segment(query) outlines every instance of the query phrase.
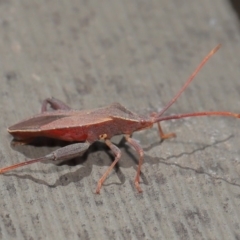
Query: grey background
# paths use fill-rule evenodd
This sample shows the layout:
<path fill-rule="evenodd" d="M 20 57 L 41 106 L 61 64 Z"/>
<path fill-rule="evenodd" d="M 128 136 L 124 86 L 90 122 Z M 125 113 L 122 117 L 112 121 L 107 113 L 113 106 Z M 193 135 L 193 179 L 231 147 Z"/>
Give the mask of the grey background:
<path fill-rule="evenodd" d="M 169 109 L 168 114 L 207 110 L 224 110 L 240 112 L 240 46 L 239 3 L 225 0 L 212 1 L 170 0 L 126 1 L 106 0 L 102 1 L 92 0 L 47 1 L 27 0 L 16 1 L 10 0 L 0 0 L 0 7 L 0 140 L 0 166 L 3 167 L 48 153 L 58 147 L 51 144 L 30 145 L 12 148 L 10 143 L 12 138 L 6 131 L 7 127 L 27 117 L 39 112 L 42 100 L 52 96 L 60 99 L 76 109 L 91 109 L 117 102 L 136 112 L 150 112 L 159 110 L 173 97 L 203 58 L 212 48 L 221 43 L 222 47 L 207 64 L 174 106 Z M 240 160 L 239 156 L 240 120 L 218 117 L 211 118 L 195 118 L 162 123 L 166 132 L 176 132 L 178 137 L 161 143 L 159 139 L 156 127 L 134 134 L 134 138 L 139 140 L 145 151 L 145 158 L 142 170 L 141 186 L 144 192 L 138 195 L 133 183 L 138 159 L 136 153 L 117 137 L 112 140 L 120 147 L 123 154 L 118 166 L 109 176 L 103 187 L 100 196 L 94 193 L 98 180 L 113 160 L 111 153 L 103 144 L 94 144 L 86 156 L 59 166 L 48 164 L 36 164 L 0 176 L 0 239 L 187 239 L 240 239 L 239 207 L 240 201 Z"/>

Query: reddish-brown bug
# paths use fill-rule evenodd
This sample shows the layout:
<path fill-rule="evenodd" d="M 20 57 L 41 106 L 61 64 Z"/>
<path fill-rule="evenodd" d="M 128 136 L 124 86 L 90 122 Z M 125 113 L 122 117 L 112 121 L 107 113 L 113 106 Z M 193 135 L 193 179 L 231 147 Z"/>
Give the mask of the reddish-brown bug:
<path fill-rule="evenodd" d="M 96 193 L 99 193 L 102 185 L 109 174 L 121 157 L 121 152 L 118 147 L 113 144 L 110 140 L 113 136 L 117 135 L 124 134 L 127 141 L 139 154 L 139 162 L 135 181 L 135 185 L 138 191 L 142 192 L 139 184 L 141 168 L 143 161 L 143 150 L 136 140 L 130 137 L 135 132 L 152 127 L 154 123 L 158 123 L 159 134 L 162 139 L 166 139 L 175 136 L 175 133 L 165 134 L 162 130 L 160 123 L 162 121 L 190 117 L 219 115 L 240 118 L 240 114 L 219 111 L 213 112 L 199 112 L 180 114 L 169 116 L 162 116 L 166 111 L 179 97 L 191 82 L 202 67 L 215 52 L 219 49 L 220 45 L 218 45 L 206 56 L 174 98 L 158 113 L 153 113 L 148 116 L 143 117 L 130 111 L 118 103 L 113 104 L 107 107 L 91 110 L 86 110 L 80 111 L 72 109 L 57 99 L 47 99 L 43 102 L 41 113 L 30 118 L 22 121 L 8 128 L 9 133 L 13 135 L 15 140 L 27 142 L 35 137 L 41 136 L 69 141 L 79 142 L 59 149 L 43 157 L 16 164 L 11 166 L 0 169 L 0 174 L 22 166 L 47 160 L 58 161 L 67 160 L 80 155 L 87 150 L 91 143 L 99 140 L 103 140 L 113 152 L 115 156 L 115 160 L 99 180 L 97 186 Z M 48 111 L 47 107 L 48 103 L 54 111 Z"/>

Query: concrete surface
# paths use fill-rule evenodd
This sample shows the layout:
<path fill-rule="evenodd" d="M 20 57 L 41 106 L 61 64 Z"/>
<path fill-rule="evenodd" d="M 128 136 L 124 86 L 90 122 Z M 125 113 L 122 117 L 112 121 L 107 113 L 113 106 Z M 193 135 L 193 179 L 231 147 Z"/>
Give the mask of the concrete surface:
<path fill-rule="evenodd" d="M 13 147 L 10 143 L 12 138 L 6 131 L 7 127 L 27 117 L 39 112 L 42 100 L 52 96 L 60 99 L 76 109 L 88 109 L 104 106 L 114 102 L 119 102 L 135 112 L 150 112 L 160 110 L 175 94 L 207 53 L 220 42 L 223 46 L 202 70 L 191 85 L 184 93 L 176 104 L 169 109 L 168 114 L 207 110 L 224 110 L 240 112 L 240 41 L 239 4 L 235 1 L 220 0 L 216 1 L 167 0 L 131 1 L 106 0 L 102 1 L 92 0 L 47 1 L 27 0 L 16 1 L 10 0 L 1 0 L 0 5 L 0 84 L 0 167 L 20 162 L 26 159 L 41 156 L 57 148 L 50 143 Z M 240 160 L 239 156 L 240 128 L 240 120 L 220 117 L 206 118 L 202 117 L 162 123 L 166 132 L 176 132 L 179 137 L 160 143 L 156 126 L 152 129 L 134 134 L 144 148 L 145 156 L 141 179 L 142 194 L 137 193 L 133 183 L 137 165 L 137 156 L 133 150 L 125 145 L 120 136 L 113 139 L 123 153 L 117 169 L 112 172 L 104 184 L 100 196 L 94 193 L 98 180 L 113 160 L 111 153 L 103 144 L 95 143 L 85 156 L 58 166 L 50 164 L 37 164 L 16 170 L 0 176 L 0 239 L 240 239 Z"/>

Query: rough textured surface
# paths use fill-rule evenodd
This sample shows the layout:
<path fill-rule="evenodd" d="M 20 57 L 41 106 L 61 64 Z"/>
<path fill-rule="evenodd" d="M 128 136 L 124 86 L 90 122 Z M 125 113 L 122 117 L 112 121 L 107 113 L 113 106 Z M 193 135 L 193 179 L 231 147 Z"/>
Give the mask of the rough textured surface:
<path fill-rule="evenodd" d="M 114 102 L 119 102 L 133 111 L 155 111 L 161 109 L 182 85 L 204 56 L 219 43 L 223 45 L 219 52 L 211 59 L 177 103 L 167 113 L 177 113 L 205 110 L 223 110 L 240 112 L 240 43 L 239 5 L 237 1 L 150 0 L 146 1 L 88 0 L 50 1 L 24 0 L 20 1 L 2 0 L 0 4 L 0 57 L 1 86 L 0 91 L 0 166 L 2 167 L 31 158 L 41 156 L 55 149 L 51 144 L 19 146 L 15 148 L 10 147 L 11 137 L 6 131 L 7 127 L 38 112 L 43 99 L 53 96 L 78 109 L 86 109 L 104 106 Z M 144 193 L 138 194 L 133 183 L 136 171 L 137 159 L 136 153 L 117 138 L 112 140 L 119 146 L 123 153 L 119 166 L 106 181 L 100 195 L 94 194 L 97 181 L 111 163 L 113 157 L 105 144 L 94 144 L 85 156 L 59 166 L 48 164 L 37 164 L 0 176 L 0 239 L 186 239 L 240 239 L 240 160 L 239 156 L 240 128 L 240 120 L 217 117 L 215 118 L 197 118 L 163 123 L 165 130 L 177 132 L 177 138 L 160 143 L 156 128 L 137 133 L 133 136 L 140 141 L 145 151 L 145 157 L 141 182 Z"/>

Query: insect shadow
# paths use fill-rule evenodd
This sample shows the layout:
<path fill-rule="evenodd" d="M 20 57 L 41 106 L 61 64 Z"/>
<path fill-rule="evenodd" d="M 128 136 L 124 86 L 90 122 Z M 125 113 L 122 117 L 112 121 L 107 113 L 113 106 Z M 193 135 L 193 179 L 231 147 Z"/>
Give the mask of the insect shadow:
<path fill-rule="evenodd" d="M 231 6 L 236 13 L 238 17 L 238 20 L 240 20 L 240 4 L 239 0 L 229 0 L 229 2 Z"/>
<path fill-rule="evenodd" d="M 58 172 L 65 170 L 59 166 L 67 165 L 68 166 L 82 166 L 74 172 L 63 173 L 52 185 L 43 180 L 33 177 L 33 173 L 42 173 L 46 174 L 46 171 L 36 170 L 31 170 L 31 174 L 27 174 L 6 173 L 5 176 L 15 176 L 24 179 L 28 179 L 39 184 L 45 185 L 51 188 L 55 188 L 59 186 L 66 186 L 72 183 L 81 184 L 81 180 L 91 174 L 93 165 L 102 166 L 109 166 L 114 159 L 114 157 L 108 147 L 102 142 L 97 141 L 90 146 L 88 150 L 82 156 L 66 161 L 57 163 L 55 162 L 50 162 L 60 167 L 57 169 Z M 179 168 L 195 172 L 197 174 L 204 174 L 209 176 L 214 179 L 222 180 L 230 184 L 235 185 L 240 187 L 240 185 L 232 181 L 227 180 L 222 177 L 211 176 L 209 173 L 202 168 L 198 169 L 191 167 L 182 166 L 178 164 L 170 162 L 171 159 L 194 154 L 197 152 L 202 151 L 210 147 L 215 147 L 219 144 L 227 141 L 234 136 L 232 135 L 224 139 L 210 144 L 194 143 L 190 143 L 195 146 L 192 151 L 179 153 L 178 155 L 171 155 L 166 158 L 158 157 L 152 157 L 145 153 L 155 147 L 161 147 L 161 142 L 156 142 L 144 148 L 145 154 L 145 162 L 151 165 L 160 164 L 164 164 L 169 166 L 173 165 Z M 114 174 L 117 174 L 120 183 L 116 182 L 103 184 L 106 186 L 113 185 L 120 185 L 124 184 L 126 180 L 124 175 L 119 168 L 129 168 L 133 167 L 136 171 L 138 160 L 137 156 L 131 148 L 131 147 L 126 144 L 126 140 L 122 138 L 117 145 L 120 150 L 121 148 L 122 158 L 115 168 Z M 41 148 L 42 147 L 61 147 L 66 146 L 66 142 L 47 138 L 37 138 L 29 145 L 27 147 Z M 144 185 L 148 185 L 147 179 L 143 173 L 141 173 L 141 181 Z M 24 147 L 14 146 L 13 142 L 13 148 L 18 151 L 24 154 Z M 51 174 L 56 171 L 55 167 L 50 167 L 47 173 Z M 179 144 L 190 144 L 185 142 L 178 141 Z M 24 171 L 30 171 L 27 169 L 21 171 L 21 173 Z M 33 155 L 36 156 L 36 152 L 34 151 Z M 28 155 L 32 151 L 27 151 Z M 32 157 L 31 155 L 26 157 Z"/>
<path fill-rule="evenodd" d="M 111 165 L 111 162 L 114 161 L 114 156 L 111 151 L 108 147 L 104 142 L 96 141 L 89 148 L 81 157 L 77 157 L 66 161 L 61 162 L 45 161 L 41 163 L 51 163 L 58 166 L 57 171 L 59 172 L 64 171 L 65 168 L 60 167 L 65 165 L 70 166 L 76 166 L 80 164 L 81 168 L 75 171 L 64 174 L 59 177 L 54 184 L 50 184 L 43 180 L 33 177 L 33 173 L 38 173 L 51 174 L 56 171 L 56 166 L 50 167 L 48 171 L 36 170 L 30 170 L 32 172 L 29 174 L 25 174 L 5 173 L 6 176 L 15 176 L 19 178 L 32 180 L 37 183 L 45 185 L 49 187 L 65 186 L 73 182 L 77 183 L 81 181 L 85 177 L 89 176 L 91 174 L 93 165 L 101 166 L 102 167 Z M 26 156 L 26 158 L 40 157 L 41 156 L 46 154 L 45 150 L 47 145 L 49 153 L 53 151 L 53 147 L 55 149 L 69 145 L 69 142 L 47 138 L 41 137 L 37 137 L 32 142 L 25 145 L 21 145 L 17 143 L 19 142 L 13 140 L 11 143 L 11 147 L 15 150 Z M 125 183 L 125 177 L 120 170 L 120 166 L 124 168 L 128 168 L 133 167 L 137 172 L 138 157 L 130 146 L 126 144 L 125 138 L 121 138 L 116 136 L 116 141 L 115 145 L 120 149 L 121 149 L 122 155 L 120 163 L 116 164 L 114 173 L 119 177 L 120 183 L 116 183 L 116 182 L 108 184 L 109 183 L 103 184 L 106 186 L 114 184 L 117 185 L 121 185 Z M 142 181 L 146 186 L 148 183 L 146 178 L 142 172 L 141 174 Z M 25 171 L 29 172 L 28 169 L 22 169 L 21 172 Z M 44 148 L 44 154 L 43 153 L 42 148 Z"/>

